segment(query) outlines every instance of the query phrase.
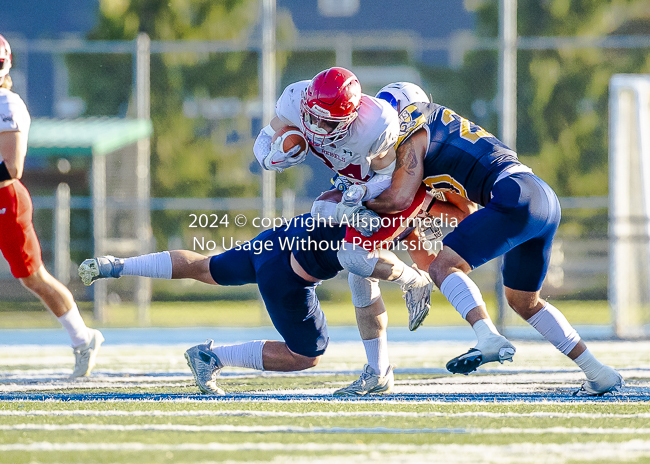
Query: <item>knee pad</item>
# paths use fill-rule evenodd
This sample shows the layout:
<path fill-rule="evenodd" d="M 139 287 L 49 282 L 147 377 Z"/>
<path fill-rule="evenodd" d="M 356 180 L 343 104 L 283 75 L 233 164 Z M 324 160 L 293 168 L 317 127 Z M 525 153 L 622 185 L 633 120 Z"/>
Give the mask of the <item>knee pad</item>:
<path fill-rule="evenodd" d="M 378 250 L 368 251 L 359 246 L 355 246 L 351 243 L 343 242 L 337 254 L 337 256 L 342 267 L 352 273 L 362 277 L 370 277 L 374 270 L 379 258 Z"/>
<path fill-rule="evenodd" d="M 349 285 L 351 292 L 351 297 L 353 305 L 358 308 L 361 308 L 369 306 L 380 298 L 381 296 L 378 279 L 367 277 L 365 278 L 349 272 L 348 279 Z"/>

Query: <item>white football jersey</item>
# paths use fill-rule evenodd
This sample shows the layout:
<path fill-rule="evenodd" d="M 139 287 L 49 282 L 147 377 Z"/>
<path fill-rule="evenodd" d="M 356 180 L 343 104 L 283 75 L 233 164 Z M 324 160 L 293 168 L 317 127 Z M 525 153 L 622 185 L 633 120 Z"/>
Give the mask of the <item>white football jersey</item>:
<path fill-rule="evenodd" d="M 351 125 L 349 134 L 332 145 L 321 147 L 310 146 L 310 152 L 316 156 L 331 169 L 354 183 L 367 182 L 374 174 L 370 167 L 370 162 L 378 155 L 386 151 L 396 143 L 399 133 L 399 118 L 397 112 L 386 101 L 362 94 L 358 115 Z M 289 85 L 284 91 L 276 103 L 276 114 L 285 124 L 295 126 L 303 130 L 304 126 L 301 115 L 300 106 L 303 92 L 307 89 L 310 81 L 306 80 Z"/>
<path fill-rule="evenodd" d="M 7 89 L 0 88 L 0 132 L 14 132 L 19 131 L 27 134 L 29 131 L 31 119 L 25 104 L 19 95 Z"/>

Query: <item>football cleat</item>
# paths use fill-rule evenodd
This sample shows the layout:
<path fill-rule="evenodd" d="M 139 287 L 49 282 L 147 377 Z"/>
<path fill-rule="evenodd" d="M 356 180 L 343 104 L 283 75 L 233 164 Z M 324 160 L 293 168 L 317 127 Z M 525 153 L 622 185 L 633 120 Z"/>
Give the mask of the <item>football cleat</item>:
<path fill-rule="evenodd" d="M 92 335 L 90 341 L 86 344 L 73 348 L 73 350 L 75 357 L 75 367 L 73 372 L 70 377 L 75 378 L 89 376 L 95 364 L 96 357 L 100 349 L 101 345 L 105 340 L 102 334 L 99 330 L 92 329 L 88 329 Z"/>
<path fill-rule="evenodd" d="M 409 330 L 414 331 L 420 326 L 429 313 L 431 305 L 431 295 L 434 285 L 428 273 L 413 267 L 422 276 L 421 280 L 409 286 L 403 286 L 402 290 L 404 293 L 403 297 L 406 303 L 409 314 Z"/>
<path fill-rule="evenodd" d="M 471 349 L 466 353 L 451 360 L 447 363 L 446 367 L 451 373 L 468 374 L 474 371 L 480 366 L 486 363 L 498 361 L 502 364 L 507 360 L 512 362 L 516 349 L 504 336 L 494 334 L 479 341 L 475 347 Z"/>
<path fill-rule="evenodd" d="M 79 267 L 78 273 L 83 283 L 87 286 L 91 285 L 96 280 L 104 278 L 119 278 L 123 269 L 124 261 L 125 260 L 111 256 L 103 256 L 84 260 Z"/>
<path fill-rule="evenodd" d="M 580 389 L 573 393 L 573 396 L 602 396 L 608 393 L 614 393 L 620 391 L 625 384 L 621 374 L 609 366 L 604 365 L 599 371 L 595 379 L 585 381 Z"/>
<path fill-rule="evenodd" d="M 205 344 L 195 346 L 187 350 L 184 354 L 186 361 L 192 372 L 196 383 L 202 393 L 222 395 L 226 393 L 216 385 L 216 378 L 219 374 L 223 366 L 219 359 L 212 350 L 213 344 L 213 340 L 207 340 Z"/>
<path fill-rule="evenodd" d="M 337 390 L 332 394 L 335 396 L 361 396 L 377 394 L 386 394 L 391 392 L 394 382 L 393 365 L 389 366 L 387 373 L 383 376 L 379 376 L 368 364 L 366 364 L 360 377 L 348 386 Z"/>

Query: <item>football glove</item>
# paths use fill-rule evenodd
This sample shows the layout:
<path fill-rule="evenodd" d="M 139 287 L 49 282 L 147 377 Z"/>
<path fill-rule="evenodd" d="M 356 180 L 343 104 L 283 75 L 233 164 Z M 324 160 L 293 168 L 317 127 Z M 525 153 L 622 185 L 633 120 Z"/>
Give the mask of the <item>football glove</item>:
<path fill-rule="evenodd" d="M 379 215 L 373 211 L 368 209 L 360 204 L 351 206 L 341 202 L 337 204 L 336 211 L 336 219 L 339 224 L 345 224 L 356 229 L 359 233 L 365 237 L 370 237 L 381 228 L 381 219 Z"/>
<path fill-rule="evenodd" d="M 263 167 L 268 170 L 274 170 L 282 173 L 284 169 L 294 166 L 303 162 L 307 155 L 308 149 L 301 151 L 301 148 L 298 144 L 285 153 L 282 149 L 283 142 L 287 134 L 278 137 L 271 145 L 270 151 L 263 161 Z"/>
<path fill-rule="evenodd" d="M 363 185 L 357 184 L 353 184 L 344 191 L 342 198 L 342 202 L 349 206 L 353 206 L 360 205 L 368 189 Z"/>

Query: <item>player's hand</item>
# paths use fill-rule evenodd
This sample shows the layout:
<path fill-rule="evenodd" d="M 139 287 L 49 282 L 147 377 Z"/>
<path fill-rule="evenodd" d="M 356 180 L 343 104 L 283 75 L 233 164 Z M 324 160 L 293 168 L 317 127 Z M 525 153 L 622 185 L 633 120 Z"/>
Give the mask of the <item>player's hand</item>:
<path fill-rule="evenodd" d="M 273 145 L 269 154 L 264 159 L 264 167 L 268 170 L 274 170 L 279 172 L 283 172 L 283 170 L 301 163 L 305 159 L 307 152 L 300 153 L 300 147 L 296 146 L 294 147 L 286 153 L 281 150 L 277 150 Z"/>
<path fill-rule="evenodd" d="M 365 237 L 370 237 L 381 228 L 381 219 L 379 215 L 373 211 L 368 209 L 361 205 L 357 205 L 351 206 L 341 202 L 337 204 L 336 211 L 336 219 L 339 224 L 345 224 L 356 229 L 359 233 Z"/>
<path fill-rule="evenodd" d="M 305 160 L 308 150 L 303 150 L 301 153 L 301 147 L 297 145 L 291 148 L 288 152 L 284 152 L 282 149 L 284 139 L 287 134 L 278 137 L 271 145 L 270 153 L 264 158 L 264 167 L 268 170 L 275 170 L 279 172 L 283 172 L 283 170 L 301 163 Z"/>
<path fill-rule="evenodd" d="M 378 231 L 381 227 L 381 219 L 379 215 L 373 211 L 366 208 L 362 207 L 357 214 L 358 219 L 354 225 L 353 225 L 355 229 L 365 237 L 369 237 Z"/>
<path fill-rule="evenodd" d="M 362 200 L 366 193 L 367 189 L 365 186 L 357 184 L 353 184 L 344 191 L 341 201 L 347 205 L 352 206 L 361 205 Z"/>

